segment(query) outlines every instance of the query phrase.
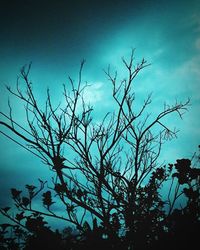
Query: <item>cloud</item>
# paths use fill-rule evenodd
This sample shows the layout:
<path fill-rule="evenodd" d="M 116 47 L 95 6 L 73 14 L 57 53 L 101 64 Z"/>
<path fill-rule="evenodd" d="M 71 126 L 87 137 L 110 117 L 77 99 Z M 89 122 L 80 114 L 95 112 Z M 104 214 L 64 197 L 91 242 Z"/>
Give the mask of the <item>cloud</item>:
<path fill-rule="evenodd" d="M 200 38 L 198 38 L 195 42 L 195 46 L 197 50 L 200 50 Z"/>
<path fill-rule="evenodd" d="M 97 82 L 95 83 L 94 83 L 87 87 L 84 91 L 83 96 L 86 103 L 87 104 L 93 105 L 94 104 L 98 102 L 102 101 L 104 93 L 103 88 L 103 83 L 101 82 Z"/>
<path fill-rule="evenodd" d="M 200 17 L 198 11 L 196 12 L 192 15 L 190 20 L 190 24 L 194 26 L 194 31 L 199 32 L 200 32 Z"/>

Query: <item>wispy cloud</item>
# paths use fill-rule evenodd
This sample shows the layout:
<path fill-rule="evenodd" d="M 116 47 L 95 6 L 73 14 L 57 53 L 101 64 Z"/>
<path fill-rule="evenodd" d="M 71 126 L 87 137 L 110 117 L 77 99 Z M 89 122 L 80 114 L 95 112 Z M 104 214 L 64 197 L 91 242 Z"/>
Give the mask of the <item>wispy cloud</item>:
<path fill-rule="evenodd" d="M 92 105 L 93 105 L 98 102 L 102 101 L 104 93 L 103 84 L 102 82 L 96 82 L 90 85 L 89 83 L 89 86 L 85 88 L 83 95 L 85 103 Z"/>

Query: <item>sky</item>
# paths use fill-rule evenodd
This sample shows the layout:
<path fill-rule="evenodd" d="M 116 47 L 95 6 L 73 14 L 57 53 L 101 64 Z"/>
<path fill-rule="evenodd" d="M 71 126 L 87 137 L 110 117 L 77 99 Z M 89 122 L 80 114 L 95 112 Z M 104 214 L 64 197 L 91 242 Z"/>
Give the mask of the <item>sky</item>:
<path fill-rule="evenodd" d="M 199 89 L 200 81 L 200 2 L 196 0 L 171 1 L 123 0 L 102 1 L 92 0 L 41 1 L 35 0 L 20 0 L 16 1 L 2 0 L 0 4 L 0 111 L 8 112 L 7 101 L 9 96 L 4 85 L 15 86 L 17 76 L 21 67 L 26 64 L 32 62 L 32 67 L 30 75 L 36 95 L 40 101 L 44 100 L 45 89 L 49 87 L 52 92 L 52 98 L 59 99 L 62 93 L 62 84 L 67 82 L 68 75 L 76 78 L 81 59 L 86 59 L 83 77 L 91 85 L 86 94 L 87 98 L 94 107 L 100 120 L 102 110 L 110 111 L 111 107 L 109 89 L 109 84 L 103 70 L 109 64 L 123 76 L 124 72 L 121 63 L 121 57 L 130 55 L 131 48 L 135 48 L 135 57 L 138 62 L 144 57 L 151 65 L 143 71 L 136 81 L 135 89 L 137 102 L 141 103 L 149 93 L 153 93 L 151 110 L 152 114 L 161 111 L 164 101 L 172 103 L 176 100 L 185 101 L 189 96 L 191 104 L 183 120 L 173 118 L 168 121 L 170 125 L 175 126 L 179 129 L 178 139 L 169 142 L 163 150 L 162 159 L 168 162 L 172 162 L 179 158 L 191 157 L 200 142 L 200 121 L 199 117 L 200 99 L 200 93 Z M 14 187 L 22 187 L 26 184 L 34 183 L 38 177 L 45 179 L 49 172 L 47 167 L 42 164 L 37 158 L 0 134 L 0 181 L 1 185 L 0 194 L 0 206 L 9 203 L 9 188 Z M 12 97 L 11 102 L 15 110 L 14 114 L 16 119 L 23 124 L 23 107 Z"/>

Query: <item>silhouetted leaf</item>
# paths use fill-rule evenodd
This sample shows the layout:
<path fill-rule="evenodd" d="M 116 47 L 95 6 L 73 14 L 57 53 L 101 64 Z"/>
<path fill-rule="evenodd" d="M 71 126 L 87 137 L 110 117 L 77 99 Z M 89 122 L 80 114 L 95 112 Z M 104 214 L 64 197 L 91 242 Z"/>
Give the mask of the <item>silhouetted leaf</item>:
<path fill-rule="evenodd" d="M 184 175 L 179 175 L 179 176 L 178 180 L 179 184 L 184 185 L 182 184 L 187 184 L 189 180 L 188 181 L 188 177 Z"/>
<path fill-rule="evenodd" d="M 20 198 L 20 195 L 22 191 L 18 190 L 14 188 L 11 188 L 12 199 L 13 198 L 15 200 Z"/>
<path fill-rule="evenodd" d="M 157 168 L 154 174 L 154 178 L 158 179 L 159 180 L 163 180 L 163 179 L 165 176 L 165 172 L 164 168 Z"/>
<path fill-rule="evenodd" d="M 194 199 L 198 198 L 199 194 L 198 191 L 195 191 L 191 188 L 184 188 L 183 190 L 185 195 L 190 199 Z"/>
<path fill-rule="evenodd" d="M 81 189 L 78 189 L 76 194 L 79 200 L 80 199 L 81 199 L 84 194 Z"/>
<path fill-rule="evenodd" d="M 189 173 L 191 179 L 197 179 L 200 175 L 200 169 L 194 168 L 193 167 L 190 171 L 190 175 Z"/>
<path fill-rule="evenodd" d="M 47 225 L 47 223 L 42 216 L 39 216 L 35 218 L 29 217 L 28 216 L 25 224 L 27 229 L 33 232 L 40 232 L 42 228 L 43 230 L 45 226 L 46 223 Z"/>
<path fill-rule="evenodd" d="M 175 174 L 172 174 L 173 179 L 174 177 L 178 178 L 179 176 L 179 174 L 177 173 L 173 173 Z"/>
<path fill-rule="evenodd" d="M 190 169 L 191 164 L 191 160 L 187 159 L 178 159 L 176 164 L 174 164 L 176 169 L 179 171 L 177 172 L 184 173 L 185 173 L 185 174 L 189 172 L 191 168 Z"/>
<path fill-rule="evenodd" d="M 6 208 L 1 208 L 6 214 L 10 209 L 12 207 L 4 207 Z"/>
<path fill-rule="evenodd" d="M 87 221 L 85 221 L 83 225 L 83 230 L 86 232 L 91 231 L 91 228 Z"/>
<path fill-rule="evenodd" d="M 33 185 L 28 185 L 28 184 L 25 186 L 28 190 L 33 191 L 36 187 Z"/>
<path fill-rule="evenodd" d="M 49 208 L 54 202 L 52 202 L 51 191 L 46 191 L 48 192 L 43 193 L 42 197 L 43 195 L 43 203 L 46 207 L 47 205 L 48 210 Z"/>
<path fill-rule="evenodd" d="M 22 197 L 22 205 L 26 207 L 30 204 L 30 202 L 29 198 L 25 197 Z"/>
<path fill-rule="evenodd" d="M 64 193 L 66 191 L 66 187 L 62 187 L 64 186 L 62 185 L 58 183 L 54 185 L 56 186 L 54 188 L 56 192 L 60 194 L 60 193 Z"/>
<path fill-rule="evenodd" d="M 15 219 L 19 221 L 20 221 L 26 217 L 22 216 L 24 215 L 24 212 L 20 212 L 22 213 L 16 214 Z"/>

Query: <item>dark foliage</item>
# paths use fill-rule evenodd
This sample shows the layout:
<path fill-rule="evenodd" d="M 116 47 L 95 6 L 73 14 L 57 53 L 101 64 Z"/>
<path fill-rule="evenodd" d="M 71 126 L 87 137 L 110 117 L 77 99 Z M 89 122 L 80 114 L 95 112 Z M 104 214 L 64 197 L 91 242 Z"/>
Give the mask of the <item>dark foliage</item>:
<path fill-rule="evenodd" d="M 83 228 L 74 230 L 70 226 L 61 231 L 52 231 L 44 219 L 46 213 L 40 213 L 32 211 L 29 216 L 25 213 L 31 199 L 23 196 L 23 192 L 12 188 L 11 191 L 12 198 L 20 212 L 16 214 L 14 219 L 9 214 L 10 207 L 1 208 L 1 213 L 11 219 L 15 223 L 9 224 L 1 224 L 0 239 L 0 249 L 8 249 L 12 250 L 16 249 L 33 250 L 37 249 L 58 250 L 62 250 L 111 249 L 127 250 L 130 249 L 144 250 L 163 249 L 189 249 L 193 246 L 199 244 L 200 221 L 200 172 L 198 167 L 192 167 L 190 159 L 180 159 L 174 164 L 169 164 L 169 168 L 157 168 L 152 174 L 147 185 L 138 189 L 136 197 L 137 201 L 134 213 L 133 231 L 124 235 L 119 233 L 120 227 L 120 219 L 118 214 L 114 213 L 112 217 L 112 225 L 113 229 L 116 233 L 108 236 L 105 225 L 99 224 L 95 218 L 92 223 L 84 222 Z M 183 195 L 185 202 L 185 206 L 171 209 L 170 205 L 166 211 L 164 207 L 167 203 L 174 202 L 174 200 L 163 201 L 161 194 L 158 189 L 160 182 L 166 181 L 166 177 L 171 178 L 173 183 L 177 178 L 177 185 L 181 187 L 181 192 L 177 195 Z M 52 203 L 51 191 L 47 191 L 42 194 L 42 203 L 48 210 Z M 25 186 L 33 198 L 36 187 L 29 185 Z M 43 185 L 45 183 L 40 180 Z"/>

